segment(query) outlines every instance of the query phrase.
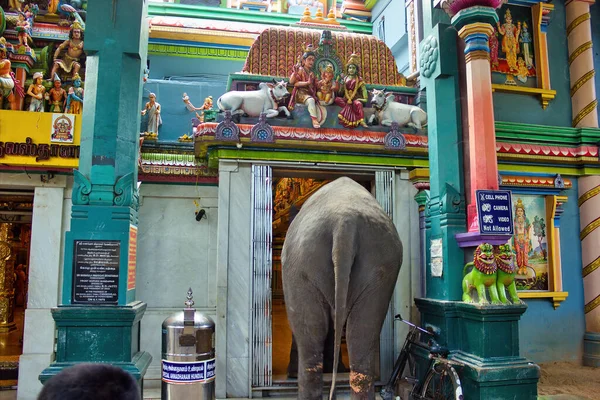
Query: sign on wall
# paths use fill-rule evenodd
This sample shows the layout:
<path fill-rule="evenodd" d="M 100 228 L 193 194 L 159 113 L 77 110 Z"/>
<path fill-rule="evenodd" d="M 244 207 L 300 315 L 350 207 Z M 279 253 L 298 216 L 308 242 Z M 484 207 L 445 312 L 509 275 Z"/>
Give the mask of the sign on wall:
<path fill-rule="evenodd" d="M 513 229 L 511 197 L 511 192 L 506 190 L 476 190 L 477 203 L 477 207 L 479 227 L 481 234 L 496 235 L 500 234 L 513 235 Z"/>
<path fill-rule="evenodd" d="M 53 113 L 52 116 L 52 120 L 50 140 L 52 142 L 69 143 L 73 143 L 74 136 L 75 122 L 76 114 L 65 114 Z"/>
<path fill-rule="evenodd" d="M 120 252 L 121 241 L 117 240 L 74 240 L 73 268 L 73 277 L 72 304 L 118 304 L 118 291 Z"/>

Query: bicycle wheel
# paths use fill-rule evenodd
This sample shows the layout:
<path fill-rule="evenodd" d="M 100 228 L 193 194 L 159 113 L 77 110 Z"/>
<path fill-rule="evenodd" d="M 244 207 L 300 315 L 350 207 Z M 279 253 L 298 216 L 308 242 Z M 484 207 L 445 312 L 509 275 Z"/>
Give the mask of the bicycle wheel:
<path fill-rule="evenodd" d="M 463 400 L 463 395 L 460 380 L 454 368 L 450 365 L 441 362 L 435 364 L 429 371 L 425 379 L 422 387 L 420 399 L 425 400 Z"/>

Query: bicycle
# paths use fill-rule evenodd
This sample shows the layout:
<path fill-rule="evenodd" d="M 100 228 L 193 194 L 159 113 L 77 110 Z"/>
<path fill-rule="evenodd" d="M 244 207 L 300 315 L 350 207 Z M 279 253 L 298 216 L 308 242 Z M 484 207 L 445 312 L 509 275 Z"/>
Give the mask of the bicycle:
<path fill-rule="evenodd" d="M 404 378 L 413 386 L 409 398 L 415 400 L 464 400 L 460 380 L 454 366 L 462 366 L 462 363 L 448 359 L 449 350 L 441 346 L 435 341 L 433 332 L 421 328 L 401 318 L 399 313 L 394 318 L 408 324 L 410 328 L 401 351 L 396 361 L 391 375 L 386 385 L 382 387 L 380 394 L 383 400 L 393 400 L 395 396 L 395 390 L 398 379 L 402 376 L 408 361 L 409 365 L 409 373 L 413 375 Z M 416 365 L 412 359 L 416 354 L 418 348 L 428 353 L 429 365 L 423 381 L 416 378 Z M 427 343 L 423 343 L 419 338 L 421 334 L 428 337 Z"/>

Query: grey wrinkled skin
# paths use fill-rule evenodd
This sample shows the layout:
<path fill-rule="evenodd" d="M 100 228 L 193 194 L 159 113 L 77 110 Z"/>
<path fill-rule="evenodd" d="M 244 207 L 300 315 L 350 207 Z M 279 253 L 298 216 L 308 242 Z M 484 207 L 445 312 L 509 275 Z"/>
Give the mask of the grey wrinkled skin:
<path fill-rule="evenodd" d="M 395 227 L 376 200 L 367 190 L 353 180 L 343 177 L 322 187 L 305 203 L 288 229 L 282 252 L 282 275 L 285 300 L 289 322 L 297 343 L 299 356 L 298 381 L 299 388 L 298 399 L 322 399 L 323 381 L 322 373 L 324 343 L 326 338 L 329 318 L 333 317 L 335 332 L 334 371 L 337 370 L 343 328 L 346 324 L 346 340 L 349 352 L 351 399 L 374 399 L 374 385 L 378 363 L 377 359 L 379 336 L 402 262 L 402 245 Z M 329 399 L 335 398 L 335 384 L 336 372 L 335 371 Z"/>

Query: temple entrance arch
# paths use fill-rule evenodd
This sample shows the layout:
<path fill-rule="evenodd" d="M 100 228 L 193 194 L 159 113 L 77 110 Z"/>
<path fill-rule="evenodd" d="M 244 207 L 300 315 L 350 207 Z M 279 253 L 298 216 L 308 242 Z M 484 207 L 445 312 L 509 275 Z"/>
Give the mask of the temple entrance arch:
<path fill-rule="evenodd" d="M 249 194 L 251 199 L 249 228 L 250 234 L 248 261 L 250 270 L 249 276 L 248 363 L 249 396 L 263 395 L 256 392 L 273 392 L 294 390 L 296 381 L 288 379 L 286 373 L 291 337 L 281 338 L 292 333 L 276 331 L 287 324 L 283 304 L 283 294 L 280 283 L 280 267 L 279 254 L 290 220 L 290 208 L 295 213 L 305 200 L 322 185 L 341 176 L 349 176 L 362 184 L 371 191 L 399 228 L 404 244 L 406 256 L 400 278 L 381 333 L 380 350 L 380 376 L 387 377 L 391 371 L 399 338 L 402 334 L 393 322 L 393 315 L 396 311 L 409 316 L 414 292 L 411 287 L 419 285 L 410 280 L 419 264 L 410 262 L 416 257 L 411 252 L 411 237 L 418 244 L 418 211 L 416 203 L 404 200 L 412 198 L 412 186 L 407 179 L 407 171 L 360 166 L 332 166 L 309 163 L 267 163 L 247 165 L 251 185 Z M 402 215 L 410 216 L 412 213 L 417 224 L 398 223 Z M 344 352 L 342 359 L 348 368 L 347 357 Z M 240 393 L 230 390 L 228 381 L 227 394 Z M 286 185 L 282 193 L 282 183 Z M 228 334 L 227 341 L 233 337 Z"/>

